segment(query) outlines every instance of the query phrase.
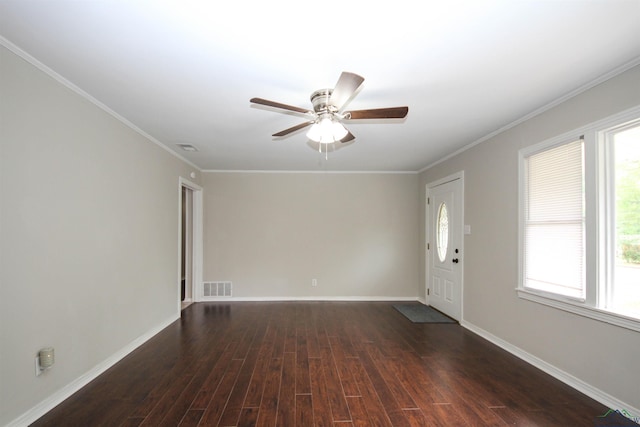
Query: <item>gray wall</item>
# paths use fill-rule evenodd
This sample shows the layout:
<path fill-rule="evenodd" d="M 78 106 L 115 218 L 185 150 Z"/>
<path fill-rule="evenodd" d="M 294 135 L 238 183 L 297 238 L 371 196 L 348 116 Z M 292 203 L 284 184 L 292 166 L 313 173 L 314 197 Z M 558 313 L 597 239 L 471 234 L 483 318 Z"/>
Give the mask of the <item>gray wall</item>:
<path fill-rule="evenodd" d="M 419 282 L 418 190 L 418 174 L 231 173 L 204 173 L 203 177 L 205 190 L 204 211 L 204 281 L 231 280 L 234 286 L 234 298 L 345 298 L 349 297 L 415 299 Z M 312 278 L 318 279 L 318 287 L 311 287 Z"/>
<path fill-rule="evenodd" d="M 421 217 L 424 217 L 424 197 L 426 184 L 464 169 L 465 177 L 465 223 L 471 226 L 472 234 L 465 236 L 464 273 L 464 320 L 584 382 L 640 409 L 640 333 L 520 299 L 516 296 L 518 256 L 517 236 L 518 200 L 518 151 L 522 148 L 564 133 L 640 104 L 640 67 L 636 67 L 496 136 L 428 169 L 420 175 Z M 421 241 L 421 254 L 425 253 L 424 237 Z M 420 237 L 424 236 L 424 223 L 421 223 Z M 423 262 L 421 280 L 425 279 Z"/>
<path fill-rule="evenodd" d="M 188 165 L 4 48 L 0 46 L 0 201 L 0 362 L 0 425 L 7 424 L 155 328 L 179 316 L 178 209 L 179 205 L 178 176 L 188 177 L 192 169 Z M 56 365 L 39 377 L 35 377 L 34 358 L 39 348 L 55 346 Z"/>

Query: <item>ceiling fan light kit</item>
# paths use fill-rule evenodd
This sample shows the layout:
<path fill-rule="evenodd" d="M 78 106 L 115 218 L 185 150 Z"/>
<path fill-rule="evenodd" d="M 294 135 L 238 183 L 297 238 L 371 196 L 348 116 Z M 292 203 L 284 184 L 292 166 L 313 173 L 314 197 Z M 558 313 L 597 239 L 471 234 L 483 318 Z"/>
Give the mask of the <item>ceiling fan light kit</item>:
<path fill-rule="evenodd" d="M 398 107 L 348 111 L 343 112 L 342 110 L 361 85 L 364 80 L 360 75 L 343 71 L 334 89 L 320 89 L 311 94 L 310 98 L 314 111 L 260 98 L 251 98 L 251 103 L 273 107 L 313 117 L 313 119 L 276 133 L 271 136 L 282 137 L 311 125 L 306 135 L 311 140 L 317 143 L 326 145 L 339 142 L 344 143 L 356 138 L 342 123 L 342 120 L 404 118 L 408 112 L 408 107 Z"/>
<path fill-rule="evenodd" d="M 323 144 L 328 144 L 341 141 L 348 133 L 347 129 L 338 121 L 337 121 L 329 114 L 324 114 L 313 124 L 307 133 L 306 136 L 313 141 Z"/>

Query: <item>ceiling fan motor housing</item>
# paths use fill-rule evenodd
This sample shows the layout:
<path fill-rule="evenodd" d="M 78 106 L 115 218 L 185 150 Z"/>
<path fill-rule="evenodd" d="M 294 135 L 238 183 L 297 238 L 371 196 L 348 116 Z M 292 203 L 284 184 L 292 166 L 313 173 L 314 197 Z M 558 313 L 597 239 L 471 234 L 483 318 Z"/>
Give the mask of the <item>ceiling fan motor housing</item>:
<path fill-rule="evenodd" d="M 327 112 L 331 112 L 332 113 L 337 112 L 337 108 L 330 104 L 330 99 L 334 89 L 321 89 L 312 93 L 310 97 L 313 107 L 315 112 L 319 114 Z"/>

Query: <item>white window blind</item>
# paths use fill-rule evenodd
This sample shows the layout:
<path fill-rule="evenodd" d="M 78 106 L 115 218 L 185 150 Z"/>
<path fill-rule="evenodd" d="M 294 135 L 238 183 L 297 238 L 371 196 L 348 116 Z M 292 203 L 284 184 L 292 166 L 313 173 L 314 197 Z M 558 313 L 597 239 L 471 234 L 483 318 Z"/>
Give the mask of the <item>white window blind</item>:
<path fill-rule="evenodd" d="M 585 299 L 585 275 L 584 260 L 585 256 L 584 227 L 583 140 L 572 142 L 530 155 L 525 160 L 525 178 L 524 283 L 524 287 L 555 293 L 574 298 Z"/>

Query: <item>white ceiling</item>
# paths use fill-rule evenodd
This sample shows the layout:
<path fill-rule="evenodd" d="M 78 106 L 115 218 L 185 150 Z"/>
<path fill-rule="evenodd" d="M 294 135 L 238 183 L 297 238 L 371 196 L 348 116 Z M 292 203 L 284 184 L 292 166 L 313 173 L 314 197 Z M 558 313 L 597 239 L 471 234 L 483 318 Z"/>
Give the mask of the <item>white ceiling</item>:
<path fill-rule="evenodd" d="M 308 2 L 298 0 L 214 1 L 0 0 L 0 40 L 11 49 L 25 53 L 125 120 L 203 170 L 388 171 L 417 171 L 435 162 L 615 72 L 640 63 L 640 0 L 585 0 L 429 1 L 399 0 L 380 6 L 375 2 L 335 0 Z M 313 151 L 303 131 L 276 140 L 271 134 L 307 120 L 298 115 L 250 105 L 249 98 L 258 97 L 311 109 L 309 97 L 314 90 L 333 87 L 342 71 L 350 71 L 365 77 L 364 84 L 347 109 L 364 109 L 408 105 L 409 113 L 405 120 L 351 121 L 346 125 L 357 139 L 325 157 Z M 198 153 L 186 153 L 175 146 L 183 142 L 198 147 Z"/>

